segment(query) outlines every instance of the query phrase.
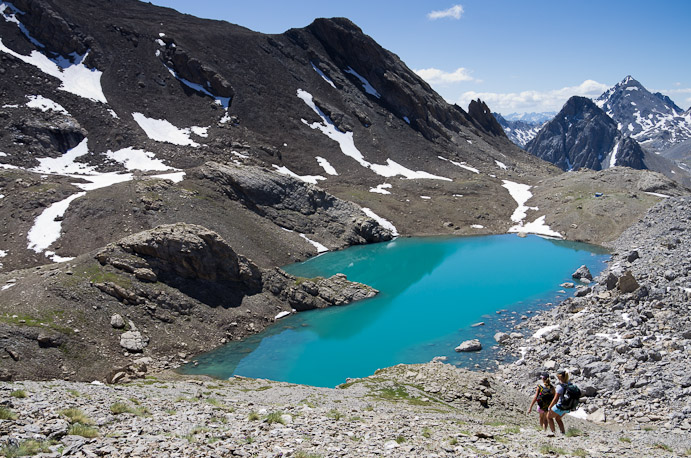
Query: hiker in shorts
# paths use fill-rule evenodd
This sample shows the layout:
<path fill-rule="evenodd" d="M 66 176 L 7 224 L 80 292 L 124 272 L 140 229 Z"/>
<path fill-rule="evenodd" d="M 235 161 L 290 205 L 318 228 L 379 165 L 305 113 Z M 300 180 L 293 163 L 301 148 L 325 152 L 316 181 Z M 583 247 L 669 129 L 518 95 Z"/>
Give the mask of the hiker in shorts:
<path fill-rule="evenodd" d="M 534 405 L 538 403 L 538 409 L 540 426 L 546 431 L 548 426 L 548 422 L 547 415 L 550 404 L 554 397 L 555 389 L 551 382 L 549 374 L 547 372 L 543 372 L 540 376 L 541 381 L 536 388 L 536 392 L 528 409 L 527 414 L 531 413 Z"/>
<path fill-rule="evenodd" d="M 567 371 L 561 368 L 557 373 L 557 378 L 559 382 L 556 387 L 556 391 L 554 397 L 549 406 L 547 417 L 551 432 L 550 436 L 554 436 L 555 430 L 554 421 L 555 419 L 562 434 L 565 434 L 565 428 L 562 419 L 563 415 L 570 412 L 570 410 L 565 408 L 562 403 L 566 387 L 569 380 L 569 375 Z"/>

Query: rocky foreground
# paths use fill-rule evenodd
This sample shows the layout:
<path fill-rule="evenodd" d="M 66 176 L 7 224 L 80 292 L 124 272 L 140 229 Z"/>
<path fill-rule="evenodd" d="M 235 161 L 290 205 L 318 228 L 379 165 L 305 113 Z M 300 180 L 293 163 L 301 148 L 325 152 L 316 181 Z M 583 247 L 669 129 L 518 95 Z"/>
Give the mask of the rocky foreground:
<path fill-rule="evenodd" d="M 665 199 L 650 210 L 642 220 L 628 229 L 612 244 L 613 254 L 608 268 L 593 281 L 577 286 L 575 295 L 552 309 L 526 321 L 518 327 L 527 338 L 505 340 L 506 350 L 520 358 L 514 363 L 499 369 L 499 373 L 515 387 L 529 387 L 539 371 L 566 367 L 573 375 L 573 379 L 585 392 L 584 409 L 592 417 L 611 422 L 663 428 L 682 436 L 691 436 L 691 285 L 691 199 L 687 197 Z"/>
<path fill-rule="evenodd" d="M 440 362 L 386 368 L 365 379 L 351 380 L 336 390 L 241 378 L 214 380 L 203 377 L 185 377 L 166 371 L 130 383 L 110 385 L 59 380 L 0 382 L 0 453 L 9 456 L 34 453 L 43 456 L 157 456 L 358 457 L 379 456 L 466 457 L 483 455 L 526 457 L 547 455 L 602 456 L 690 456 L 691 450 L 689 355 L 690 346 L 691 240 L 691 197 L 665 199 L 613 243 L 613 255 L 608 269 L 592 282 L 583 277 L 572 298 L 518 325 L 519 331 L 502 338 L 506 353 L 514 353 L 518 361 L 498 368 L 497 374 L 466 371 Z M 538 428 L 537 414 L 525 415 L 538 371 L 567 367 L 586 394 L 581 403 L 591 422 L 570 416 L 566 420 L 568 435 L 551 438 Z M 134 271 L 153 267 L 133 264 L 132 253 L 114 248 L 102 252 L 105 266 Z"/>
<path fill-rule="evenodd" d="M 335 389 L 319 388 L 235 377 L 227 381 L 184 378 L 167 373 L 126 385 L 108 385 L 61 381 L 4 383 L 0 385 L 3 402 L 0 438 L 5 456 L 17 456 L 19 448 L 41 450 L 41 456 L 113 457 L 150 456 L 162 457 L 314 457 L 472 457 L 481 456 L 532 457 L 548 455 L 603 456 L 683 456 L 691 451 L 690 439 L 666 428 L 643 428 L 627 425 L 600 425 L 572 418 L 567 419 L 568 435 L 551 438 L 538 428 L 536 414 L 525 415 L 530 397 L 508 386 L 492 375 L 458 369 L 448 364 L 434 362 L 421 365 L 401 365 L 379 371 L 371 377 L 354 380 Z"/>

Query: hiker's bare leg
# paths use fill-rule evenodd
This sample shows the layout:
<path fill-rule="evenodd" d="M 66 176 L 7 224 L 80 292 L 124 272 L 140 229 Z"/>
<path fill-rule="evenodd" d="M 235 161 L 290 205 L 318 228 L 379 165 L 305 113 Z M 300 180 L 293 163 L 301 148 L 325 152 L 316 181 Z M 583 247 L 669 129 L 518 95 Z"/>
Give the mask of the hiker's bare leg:
<path fill-rule="evenodd" d="M 555 418 L 556 421 L 562 434 L 565 434 L 565 429 L 564 424 L 561 417 L 562 416 L 556 415 Z"/>

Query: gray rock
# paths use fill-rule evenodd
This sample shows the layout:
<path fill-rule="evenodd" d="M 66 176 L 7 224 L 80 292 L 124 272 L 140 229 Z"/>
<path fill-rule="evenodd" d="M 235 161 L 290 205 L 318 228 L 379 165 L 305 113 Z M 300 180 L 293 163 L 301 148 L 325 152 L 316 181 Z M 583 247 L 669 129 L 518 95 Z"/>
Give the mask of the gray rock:
<path fill-rule="evenodd" d="M 455 348 L 455 352 L 473 352 L 482 350 L 482 345 L 478 339 L 473 339 L 466 341 L 462 342 L 459 346 Z"/>
<path fill-rule="evenodd" d="M 617 285 L 619 279 L 614 273 L 610 272 L 609 272 L 606 277 L 603 284 L 606 286 L 607 290 L 613 290 Z"/>
<path fill-rule="evenodd" d="M 134 352 L 141 352 L 147 346 L 148 342 L 143 337 L 139 331 L 127 331 L 122 334 L 120 338 L 120 346 L 129 351 Z"/>
<path fill-rule="evenodd" d="M 590 414 L 585 418 L 589 421 L 597 423 L 605 423 L 606 421 L 606 417 L 605 410 L 604 408 L 600 408 Z"/>
<path fill-rule="evenodd" d="M 499 333 L 495 333 L 494 337 L 495 341 L 501 344 L 505 343 L 511 339 L 510 335 L 504 332 L 497 332 Z"/>
<path fill-rule="evenodd" d="M 41 347 L 45 348 L 50 347 L 58 347 L 64 342 L 64 338 L 60 335 L 44 331 L 40 331 L 37 337 L 37 341 Z"/>
<path fill-rule="evenodd" d="M 51 419 L 42 425 L 41 434 L 45 435 L 49 440 L 59 439 L 66 435 L 68 431 L 70 426 L 69 422 L 63 419 Z"/>
<path fill-rule="evenodd" d="M 579 286 L 574 294 L 575 297 L 583 297 L 591 293 L 592 289 L 588 287 Z"/>
<path fill-rule="evenodd" d="M 113 328 L 117 329 L 121 329 L 125 327 L 125 322 L 123 318 L 120 314 L 114 314 L 111 318 L 111 319 L 110 323 Z"/>
<path fill-rule="evenodd" d="M 591 273 L 587 267 L 586 265 L 583 265 L 577 269 L 572 275 L 572 277 L 579 280 L 583 279 L 592 280 L 593 278 Z"/>
<path fill-rule="evenodd" d="M 154 271 L 148 268 L 136 268 L 133 272 L 136 278 L 143 281 L 152 282 L 157 282 L 158 280 L 157 276 Z"/>

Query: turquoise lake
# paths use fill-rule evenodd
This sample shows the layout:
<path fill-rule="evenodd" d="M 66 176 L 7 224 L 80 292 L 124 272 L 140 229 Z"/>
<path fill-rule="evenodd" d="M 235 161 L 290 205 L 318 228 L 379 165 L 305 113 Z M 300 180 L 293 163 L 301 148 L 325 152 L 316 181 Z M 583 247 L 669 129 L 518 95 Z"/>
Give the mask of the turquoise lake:
<path fill-rule="evenodd" d="M 448 362 L 459 366 L 489 368 L 496 363 L 497 349 L 492 335 L 499 330 L 508 331 L 525 315 L 549 307 L 551 302 L 565 298 L 559 285 L 571 280 L 571 274 L 584 263 L 595 276 L 603 269 L 609 257 L 604 249 L 590 245 L 545 239 L 534 236 L 499 235 L 495 236 L 452 238 L 400 238 L 390 242 L 349 248 L 342 251 L 326 253 L 302 263 L 286 266 L 284 270 L 296 276 L 311 277 L 345 273 L 350 280 L 368 284 L 381 291 L 376 297 L 345 306 L 298 313 L 282 319 L 268 329 L 241 342 L 233 342 L 195 359 L 197 366 L 190 364 L 181 369 L 186 373 L 205 374 L 221 378 L 237 375 L 318 386 L 333 387 L 351 378 L 368 376 L 378 369 L 401 363 L 424 363 L 437 356 L 447 356 Z M 453 349 L 463 341 L 476 337 L 483 343 L 483 350 L 477 353 L 456 353 Z M 471 326 L 484 321 L 483 326 Z"/>

